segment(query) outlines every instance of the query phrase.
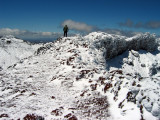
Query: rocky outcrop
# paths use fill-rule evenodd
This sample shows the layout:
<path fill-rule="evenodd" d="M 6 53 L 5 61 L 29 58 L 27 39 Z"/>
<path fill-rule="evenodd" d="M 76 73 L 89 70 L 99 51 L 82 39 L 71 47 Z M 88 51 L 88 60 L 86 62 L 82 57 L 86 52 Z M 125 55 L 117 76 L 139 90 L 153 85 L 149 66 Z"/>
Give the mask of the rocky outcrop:
<path fill-rule="evenodd" d="M 105 48 L 106 52 L 106 59 L 110 59 L 118 55 L 123 53 L 124 51 L 131 50 L 135 50 L 137 51 L 141 49 L 150 52 L 154 51 L 157 47 L 158 43 L 157 44 L 156 38 L 154 34 L 147 33 L 143 34 L 139 34 L 129 38 L 122 36 L 118 35 L 114 35 L 100 32 L 98 33 L 92 33 L 85 37 L 91 40 L 92 38 L 94 43 L 93 43 L 96 48 L 100 49 Z M 91 34 L 94 34 L 93 37 L 89 37 L 93 35 Z"/>

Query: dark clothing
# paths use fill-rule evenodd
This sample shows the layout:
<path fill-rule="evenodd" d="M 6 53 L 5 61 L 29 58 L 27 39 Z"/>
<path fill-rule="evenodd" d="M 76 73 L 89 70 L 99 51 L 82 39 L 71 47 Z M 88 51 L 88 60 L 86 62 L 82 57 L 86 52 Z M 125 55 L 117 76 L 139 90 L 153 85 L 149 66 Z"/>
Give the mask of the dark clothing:
<path fill-rule="evenodd" d="M 68 32 L 64 31 L 64 37 L 67 37 L 67 33 Z"/>
<path fill-rule="evenodd" d="M 66 24 L 65 27 L 63 29 L 64 33 L 64 37 L 67 37 L 67 33 L 69 29 L 68 28 Z"/>

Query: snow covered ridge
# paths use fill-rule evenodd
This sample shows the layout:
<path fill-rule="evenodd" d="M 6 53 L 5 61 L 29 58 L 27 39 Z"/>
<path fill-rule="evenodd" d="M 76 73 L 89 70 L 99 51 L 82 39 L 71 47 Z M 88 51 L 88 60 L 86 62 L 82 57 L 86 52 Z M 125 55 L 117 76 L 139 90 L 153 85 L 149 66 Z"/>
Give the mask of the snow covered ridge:
<path fill-rule="evenodd" d="M 145 50 L 141 50 L 137 51 L 127 48 L 128 41 L 131 41 L 136 38 L 140 38 L 144 39 L 145 34 L 135 36 L 132 38 L 128 38 L 124 36 L 114 35 L 101 32 L 95 32 L 83 37 L 80 36 L 61 38 L 52 43 L 48 43 L 38 48 L 34 55 L 25 59 L 4 71 L 0 69 L 0 120 L 20 119 L 21 120 L 33 119 L 58 120 L 134 120 L 160 120 L 160 91 L 159 93 L 160 85 L 160 61 L 159 63 L 160 55 L 159 49 L 153 52 L 148 52 Z M 109 60 L 107 57 L 108 52 L 109 54 L 114 53 L 115 56 L 111 56 Z M 119 52 L 121 47 L 122 49 L 121 53 L 116 53 L 116 48 Z M 116 45 L 125 45 L 125 47 Z M 113 50 L 109 51 L 108 47 Z M 115 41 L 117 41 L 123 42 L 121 43 Z"/>
<path fill-rule="evenodd" d="M 150 51 L 148 52 L 154 51 L 157 47 L 157 42 L 154 34 L 147 33 L 143 34 L 139 34 L 134 36 L 130 38 L 124 37 L 126 36 L 114 35 L 101 32 L 94 32 L 90 34 L 86 36 L 85 35 L 85 39 L 87 39 L 91 41 L 93 41 L 95 47 L 100 49 L 105 48 L 106 50 L 106 59 L 109 59 L 114 57 L 118 55 L 123 53 L 124 51 L 129 50 L 141 50 L 139 49 Z"/>
<path fill-rule="evenodd" d="M 126 102 L 135 102 L 140 109 L 140 115 L 139 120 L 144 118 L 148 120 L 153 119 L 157 119 L 152 117 L 147 112 L 147 111 L 151 112 L 154 116 L 160 117 L 158 111 L 160 111 L 159 101 L 160 93 L 158 92 L 160 88 L 159 85 L 158 77 L 160 69 L 160 64 L 158 61 L 160 57 L 157 52 L 157 55 L 153 55 L 150 53 L 157 49 L 158 43 L 156 39 L 154 34 L 148 34 L 150 33 L 143 34 L 139 34 L 130 38 L 124 37 L 126 36 L 113 35 L 101 32 L 95 32 L 83 37 L 79 36 L 66 39 L 69 43 L 69 41 L 76 46 L 80 45 L 91 49 L 89 50 L 93 55 L 93 51 L 95 51 L 95 47 L 98 50 L 100 55 L 94 56 L 94 62 L 98 64 L 102 62 L 103 57 L 110 59 L 120 54 L 124 53 L 126 51 L 130 50 L 126 59 L 125 56 L 122 61 L 112 59 L 116 65 L 118 63 L 123 64 L 124 69 L 120 70 L 113 70 L 110 67 L 110 73 L 107 78 L 113 80 L 112 84 L 110 83 L 105 84 L 109 87 L 105 87 L 108 89 L 113 84 L 115 87 L 112 88 L 110 92 L 114 94 L 113 98 L 116 102 L 113 104 L 118 104 L 119 108 L 126 112 L 128 110 L 125 110 L 130 104 Z M 62 43 L 62 40 L 65 44 L 64 39 L 60 39 L 53 43 L 48 44 L 37 51 L 37 54 L 43 54 L 52 47 L 59 51 L 64 48 L 60 47 L 59 48 L 55 47 L 58 43 Z M 107 61 L 106 66 L 112 66 Z M 133 51 L 135 50 L 141 50 L 140 52 Z M 142 50 L 146 50 L 146 52 L 142 51 Z M 116 75 L 119 73 L 120 71 L 120 75 Z M 122 118 L 123 119 L 129 119 L 127 118 Z M 101 58 L 97 58 L 101 56 Z M 149 85 L 145 84 L 149 83 Z M 116 69 L 118 68 L 113 68 Z"/>
<path fill-rule="evenodd" d="M 32 55 L 33 55 L 37 48 L 38 48 L 42 45 L 33 45 L 20 39 L 18 39 L 11 35 L 6 35 L 8 36 L 4 36 L 0 38 L 0 67 L 4 69 L 5 69 L 11 65 L 12 65 L 24 58 L 28 57 Z"/>

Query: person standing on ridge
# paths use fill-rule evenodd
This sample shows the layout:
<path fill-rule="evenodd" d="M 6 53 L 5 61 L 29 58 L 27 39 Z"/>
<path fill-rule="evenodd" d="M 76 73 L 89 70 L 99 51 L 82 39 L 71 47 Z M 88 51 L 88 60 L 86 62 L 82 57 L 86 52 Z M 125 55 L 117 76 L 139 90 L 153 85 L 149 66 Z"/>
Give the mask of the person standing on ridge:
<path fill-rule="evenodd" d="M 65 25 L 63 29 L 64 33 L 64 37 L 67 37 L 67 34 L 68 30 L 69 30 L 67 25 Z"/>

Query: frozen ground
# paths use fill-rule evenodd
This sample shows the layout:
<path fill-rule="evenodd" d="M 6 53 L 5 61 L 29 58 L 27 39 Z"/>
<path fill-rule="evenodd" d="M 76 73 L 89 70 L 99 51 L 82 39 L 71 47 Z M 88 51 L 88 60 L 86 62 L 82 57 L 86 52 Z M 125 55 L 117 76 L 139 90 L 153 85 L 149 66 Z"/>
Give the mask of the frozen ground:
<path fill-rule="evenodd" d="M 160 63 L 159 61 L 160 57 L 159 48 L 157 49 L 157 43 L 154 35 L 146 34 L 138 35 L 131 38 L 128 38 L 124 36 L 113 35 L 101 32 L 95 32 L 83 37 L 80 36 L 61 38 L 53 43 L 48 43 L 38 48 L 37 52 L 33 55 L 24 59 L 23 59 L 7 69 L 0 69 L 0 120 L 21 119 L 25 120 L 30 119 L 61 120 L 138 120 L 160 120 Z M 134 43 L 132 47 L 131 43 Z"/>
<path fill-rule="evenodd" d="M 6 69 L 8 67 L 16 63 L 17 62 L 18 62 L 22 59 L 30 56 L 33 55 L 37 48 L 38 48 L 42 45 L 38 44 L 32 45 L 29 43 L 27 43 L 20 39 L 16 39 L 15 37 L 11 35 L 6 35 L 8 36 L 4 36 L 0 38 L 0 68 Z"/>

